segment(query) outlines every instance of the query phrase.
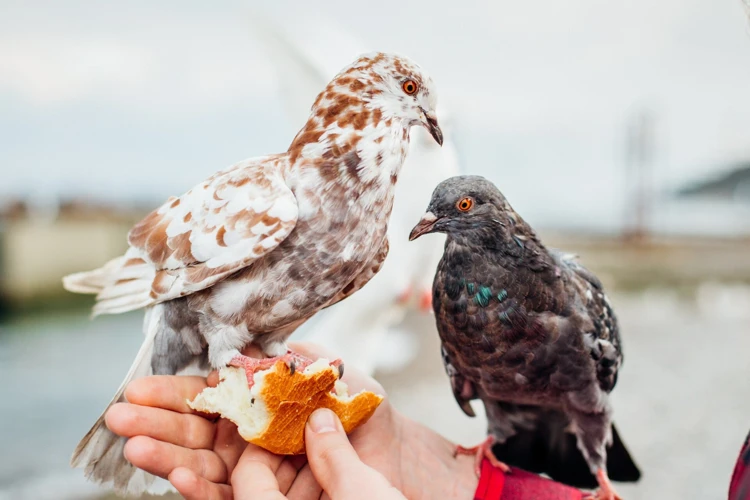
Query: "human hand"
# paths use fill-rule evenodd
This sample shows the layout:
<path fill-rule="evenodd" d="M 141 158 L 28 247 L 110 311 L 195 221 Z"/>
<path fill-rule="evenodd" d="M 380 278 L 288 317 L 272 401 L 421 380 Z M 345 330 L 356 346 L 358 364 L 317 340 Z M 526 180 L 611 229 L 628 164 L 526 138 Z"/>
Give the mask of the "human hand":
<path fill-rule="evenodd" d="M 281 491 L 287 488 L 279 480 L 277 469 L 282 458 L 253 445 L 247 447 L 234 470 L 231 479 L 233 495 L 235 500 L 251 499 L 256 500 L 278 500 L 290 498 L 320 498 L 321 490 L 325 492 L 321 497 L 336 500 L 360 499 L 365 500 L 406 500 L 404 496 L 381 474 L 361 461 L 348 439 L 336 414 L 327 409 L 318 409 L 311 416 L 306 426 L 305 433 L 306 456 L 311 470 L 320 487 L 312 490 L 309 483 L 302 485 L 307 491 L 297 487 L 296 479 L 286 495 Z M 212 488 L 206 487 L 205 492 L 210 492 Z M 199 495 L 194 498 L 206 498 Z M 179 469 L 174 473 L 181 474 Z"/>
<path fill-rule="evenodd" d="M 199 377 L 175 377 L 155 376 L 133 381 L 125 392 L 129 402 L 113 406 L 107 414 L 107 424 L 114 433 L 130 438 L 125 448 L 125 456 L 133 464 L 151 473 L 170 480 L 185 498 L 231 499 L 230 478 L 245 448 L 267 455 L 267 460 L 271 460 L 280 491 L 291 499 L 319 498 L 322 489 L 316 482 L 304 456 L 292 457 L 279 457 L 247 444 L 239 435 L 231 422 L 222 419 L 215 423 L 192 411 L 185 403 L 206 387 L 207 381 Z M 467 456 L 453 457 L 455 445 L 429 429 L 408 419 L 396 411 L 386 399 L 367 423 L 351 433 L 349 438 L 361 461 L 380 473 L 408 498 L 471 498 L 477 483 L 472 458 Z M 352 393 L 365 389 L 384 395 L 384 390 L 377 382 L 357 371 L 355 367 L 347 366 L 344 378 Z M 335 358 L 316 346 L 308 344 L 295 344 L 292 349 L 314 359 L 320 357 Z M 209 385 L 216 385 L 218 378 L 214 373 L 209 379 Z"/>
<path fill-rule="evenodd" d="M 207 378 L 195 376 L 151 376 L 133 381 L 127 387 L 125 393 L 128 403 L 119 403 L 111 407 L 105 415 L 105 422 L 111 431 L 128 439 L 124 448 L 124 457 L 135 466 L 167 480 L 175 469 L 182 469 L 183 473 L 179 478 L 185 478 L 185 469 L 218 486 L 209 498 L 232 498 L 228 484 L 232 471 L 247 445 L 238 433 L 235 425 L 228 420 L 218 419 L 193 411 L 187 404 L 187 400 L 192 399 L 207 386 Z M 178 491 L 182 491 L 180 483 L 173 483 Z"/>
<path fill-rule="evenodd" d="M 173 485 L 185 498 L 232 499 L 232 492 L 229 482 L 234 468 L 248 444 L 240 435 L 232 422 L 192 410 L 186 403 L 208 386 L 215 386 L 219 383 L 218 372 L 212 372 L 207 378 L 196 376 L 152 376 L 134 380 L 126 387 L 125 396 L 128 402 L 114 404 L 104 417 L 110 431 L 129 439 L 124 448 L 124 457 L 134 465 L 154 475 L 171 481 Z M 309 497 L 317 499 L 321 490 L 308 470 L 303 470 L 306 464 L 305 456 L 285 457 L 276 469 L 287 492 L 296 478 L 296 490 L 318 489 L 318 495 Z M 245 351 L 246 355 L 257 356 L 261 353 L 251 348 Z"/>

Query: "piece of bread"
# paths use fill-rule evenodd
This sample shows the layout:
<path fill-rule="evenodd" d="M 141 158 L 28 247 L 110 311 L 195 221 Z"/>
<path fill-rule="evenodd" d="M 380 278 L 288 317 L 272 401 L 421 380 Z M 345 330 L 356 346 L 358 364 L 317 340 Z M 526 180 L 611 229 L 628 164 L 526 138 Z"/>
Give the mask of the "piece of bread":
<path fill-rule="evenodd" d="M 323 407 L 331 409 L 338 415 L 347 434 L 368 420 L 384 398 L 366 390 L 354 395 L 348 395 L 346 384 L 338 379 L 338 370 L 331 367 L 328 360 L 321 358 L 310 365 L 303 371 L 292 374 L 288 366 L 282 361 L 277 362 L 272 368 L 254 373 L 254 386 L 249 389 L 244 369 L 235 367 L 222 368 L 219 373 L 220 383 L 214 388 L 208 387 L 198 394 L 193 401 L 188 401 L 189 406 L 197 411 L 219 414 L 237 425 L 240 435 L 247 441 L 262 447 L 276 454 L 291 455 L 304 453 L 304 429 L 309 416 L 315 409 Z"/>

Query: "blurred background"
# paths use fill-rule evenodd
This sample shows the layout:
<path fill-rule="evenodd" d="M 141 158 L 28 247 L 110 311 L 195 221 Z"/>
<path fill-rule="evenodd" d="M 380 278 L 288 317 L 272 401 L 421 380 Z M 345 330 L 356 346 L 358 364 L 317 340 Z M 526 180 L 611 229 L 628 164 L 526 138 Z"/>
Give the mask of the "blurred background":
<path fill-rule="evenodd" d="M 94 268 L 125 250 L 128 227 L 170 195 L 178 195 L 217 170 L 245 158 L 285 150 L 321 86 L 362 51 L 381 50 L 407 54 L 432 73 L 452 146 L 438 157 L 407 163 L 415 207 L 424 207 L 437 180 L 457 172 L 482 174 L 494 181 L 549 245 L 574 252 L 604 280 L 621 321 L 626 361 L 612 399 L 620 432 L 645 474 L 640 484 L 618 487 L 627 500 L 659 498 L 724 499 L 732 468 L 750 421 L 750 29 L 740 0 L 528 1 L 407 2 L 387 0 L 359 5 L 337 0 L 315 5 L 293 1 L 259 2 L 57 2 L 0 0 L 0 380 L 0 499 L 82 499 L 108 496 L 67 465 L 71 451 L 112 395 L 140 345 L 141 312 L 88 321 L 91 298 L 64 293 L 59 280 L 66 273 Z M 484 436 L 484 418 L 467 419 L 454 403 L 441 363 L 433 319 L 420 302 L 425 272 L 402 291 L 371 287 L 385 308 L 375 334 L 364 315 L 346 319 L 317 318 L 294 338 L 318 339 L 339 349 L 345 360 L 376 374 L 399 410 L 463 444 L 472 445 Z M 394 232 L 417 222 L 404 207 L 394 213 Z M 351 343 L 377 336 L 377 350 L 359 349 L 354 363 Z M 411 254 L 440 250 L 440 238 L 427 238 L 432 250 L 415 246 Z M 336 324 L 352 334 L 326 337 Z M 405 231 L 396 245 L 409 255 Z M 363 312 L 352 298 L 348 311 Z"/>

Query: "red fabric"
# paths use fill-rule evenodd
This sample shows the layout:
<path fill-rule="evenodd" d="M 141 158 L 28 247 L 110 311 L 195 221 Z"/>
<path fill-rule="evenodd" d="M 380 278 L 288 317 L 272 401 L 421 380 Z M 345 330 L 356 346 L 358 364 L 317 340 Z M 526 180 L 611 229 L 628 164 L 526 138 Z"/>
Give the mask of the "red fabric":
<path fill-rule="evenodd" d="M 582 492 L 574 488 L 550 480 L 524 470 L 513 468 L 511 473 L 506 475 L 499 469 L 493 467 L 487 459 L 483 460 L 479 483 L 473 500 L 580 500 L 584 497 Z"/>
<path fill-rule="evenodd" d="M 729 500 L 750 500 L 750 433 L 748 435 L 738 457 L 734 470 L 730 484 L 729 493 Z"/>

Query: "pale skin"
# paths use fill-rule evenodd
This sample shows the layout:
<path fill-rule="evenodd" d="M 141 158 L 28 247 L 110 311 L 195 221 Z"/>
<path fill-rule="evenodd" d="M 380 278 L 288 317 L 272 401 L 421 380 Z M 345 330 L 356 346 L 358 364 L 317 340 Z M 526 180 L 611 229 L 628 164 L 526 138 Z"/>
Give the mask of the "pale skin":
<path fill-rule="evenodd" d="M 319 499 L 346 500 L 354 498 L 395 500 L 407 498 L 412 500 L 437 498 L 458 499 L 472 498 L 478 480 L 474 471 L 473 458 L 465 455 L 454 456 L 456 445 L 438 434 L 398 413 L 386 398 L 370 420 L 347 437 L 333 414 L 324 409 L 314 412 L 306 427 L 307 456 L 285 457 L 275 455 L 242 440 L 231 422 L 194 412 L 185 403 L 205 387 L 219 382 L 215 372 L 208 377 L 154 376 L 132 381 L 125 393 L 129 403 L 115 404 L 106 414 L 106 424 L 114 433 L 129 438 L 124 450 L 125 457 L 136 466 L 170 481 L 187 500 L 271 499 L 308 500 Z M 365 389 L 385 395 L 383 388 L 374 380 L 347 366 L 344 377 L 352 393 Z M 320 357 L 335 358 L 316 346 L 296 343 L 292 349 L 314 359 Z"/>

